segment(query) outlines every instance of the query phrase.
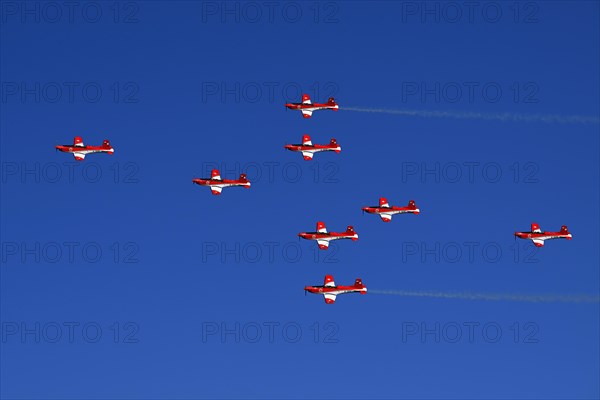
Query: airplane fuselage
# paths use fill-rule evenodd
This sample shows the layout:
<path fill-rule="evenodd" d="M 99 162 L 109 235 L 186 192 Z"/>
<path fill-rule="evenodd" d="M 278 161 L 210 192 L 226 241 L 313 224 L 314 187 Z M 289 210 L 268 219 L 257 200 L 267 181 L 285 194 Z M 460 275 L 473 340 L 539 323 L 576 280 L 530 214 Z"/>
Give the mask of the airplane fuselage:
<path fill-rule="evenodd" d="M 343 239 L 350 239 L 355 241 L 358 240 L 358 233 L 340 232 L 330 232 L 326 233 L 318 232 L 302 232 L 297 235 L 300 237 L 307 240 L 322 240 L 329 241 Z"/>
<path fill-rule="evenodd" d="M 340 294 L 358 292 L 356 293 L 366 294 L 367 287 L 359 288 L 352 286 L 306 286 L 303 290 L 316 294 L 331 294 L 336 295 Z"/>
<path fill-rule="evenodd" d="M 515 232 L 515 236 L 524 239 L 533 239 L 546 240 L 563 238 L 568 240 L 572 240 L 572 234 L 567 232 L 567 234 L 559 232 Z"/>
<path fill-rule="evenodd" d="M 392 215 L 404 213 L 410 213 L 419 214 L 419 209 L 404 207 L 394 207 L 396 206 L 389 207 L 385 207 L 374 206 L 370 207 L 364 207 L 363 210 L 364 211 L 371 214 L 392 214 Z"/>
<path fill-rule="evenodd" d="M 291 151 L 300 152 L 310 152 L 315 153 L 313 152 L 332 151 L 341 152 L 341 147 L 338 145 L 314 145 L 294 144 L 285 145 L 285 148 Z"/>
<path fill-rule="evenodd" d="M 328 104 L 314 103 L 310 104 L 298 103 L 288 103 L 284 105 L 290 109 L 295 110 L 306 111 L 310 111 L 312 112 L 318 110 L 329 109 L 338 111 L 339 107 L 337 104 Z"/>
<path fill-rule="evenodd" d="M 103 152 L 105 153 L 114 154 L 114 148 L 108 148 L 100 146 L 84 146 L 62 145 L 56 145 L 56 149 L 62 152 L 71 153 L 80 153 L 84 154 L 99 153 Z"/>
<path fill-rule="evenodd" d="M 243 186 L 249 188 L 250 186 L 250 182 L 246 182 L 238 180 L 231 180 L 225 179 L 221 180 L 207 179 L 195 178 L 197 179 L 193 179 L 193 183 L 203 186 L 212 186 L 221 188 L 235 186 Z"/>

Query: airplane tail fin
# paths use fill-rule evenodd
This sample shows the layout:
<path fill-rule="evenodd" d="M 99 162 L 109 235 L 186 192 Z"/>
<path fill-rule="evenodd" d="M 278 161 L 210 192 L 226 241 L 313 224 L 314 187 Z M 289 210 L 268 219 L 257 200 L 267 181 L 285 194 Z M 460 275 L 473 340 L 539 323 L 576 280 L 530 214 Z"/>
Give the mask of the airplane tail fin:
<path fill-rule="evenodd" d="M 353 227 L 353 226 L 348 225 L 347 228 L 346 233 L 355 236 L 351 239 L 355 241 L 358 240 L 358 235 L 355 231 Z"/>
<path fill-rule="evenodd" d="M 105 139 L 102 144 L 102 147 L 108 150 L 109 153 L 112 154 L 114 153 L 114 150 L 109 141 L 110 140 Z"/>
<path fill-rule="evenodd" d="M 245 173 L 241 173 L 239 177 L 239 181 L 241 181 L 244 185 L 245 188 L 250 188 L 251 184 L 249 180 L 248 181 L 247 176 Z"/>
<path fill-rule="evenodd" d="M 367 290 L 367 289 L 363 283 L 361 278 L 356 278 L 355 281 L 354 287 L 361 290 L 360 293 L 362 294 L 366 294 Z"/>
<path fill-rule="evenodd" d="M 328 105 L 333 106 L 335 107 L 333 109 L 336 111 L 338 111 L 339 108 L 334 98 L 332 97 L 331 96 L 328 100 Z"/>
<path fill-rule="evenodd" d="M 331 138 L 330 142 L 330 146 L 333 146 L 337 148 L 334 150 L 336 153 L 340 153 L 341 152 L 341 148 L 337 142 L 338 141 L 334 138 Z"/>
<path fill-rule="evenodd" d="M 420 211 L 416 204 L 414 200 L 410 200 L 408 204 L 408 206 L 412 209 L 414 214 L 419 214 L 420 212 Z"/>
<path fill-rule="evenodd" d="M 561 228 L 560 233 L 566 235 L 570 235 L 570 233 L 566 225 L 563 225 Z M 570 240 L 573 238 L 570 236 L 566 239 Z"/>

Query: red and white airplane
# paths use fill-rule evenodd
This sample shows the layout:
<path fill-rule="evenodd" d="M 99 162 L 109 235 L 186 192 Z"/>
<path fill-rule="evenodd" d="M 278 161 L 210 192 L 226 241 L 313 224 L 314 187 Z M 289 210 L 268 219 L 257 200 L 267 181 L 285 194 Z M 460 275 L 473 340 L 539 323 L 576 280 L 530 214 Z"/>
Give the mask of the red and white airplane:
<path fill-rule="evenodd" d="M 544 240 L 564 238 L 568 240 L 572 240 L 572 235 L 568 230 L 567 226 L 563 225 L 561 228 L 560 232 L 542 232 L 538 224 L 536 223 L 531 223 L 531 232 L 515 232 L 513 236 L 523 239 L 527 239 L 532 240 L 536 247 L 544 247 Z"/>
<path fill-rule="evenodd" d="M 223 188 L 227 187 L 236 186 L 242 186 L 246 188 L 250 188 L 251 184 L 249 180 L 247 179 L 246 174 L 240 174 L 239 179 L 235 180 L 221 179 L 219 170 L 213 169 L 211 172 L 211 178 L 194 178 L 193 183 L 203 186 L 209 186 L 211 189 L 213 195 L 220 195 Z"/>
<path fill-rule="evenodd" d="M 393 214 L 411 213 L 415 214 L 419 214 L 420 212 L 419 208 L 416 205 L 414 200 L 410 200 L 407 206 L 404 207 L 392 206 L 389 205 L 387 199 L 383 197 L 379 199 L 379 206 L 369 206 L 361 208 L 365 212 L 372 214 L 379 214 L 381 218 L 384 222 L 391 222 Z"/>
<path fill-rule="evenodd" d="M 332 96 L 329 98 L 327 103 L 312 103 L 309 94 L 302 94 L 302 103 L 286 103 L 285 106 L 286 107 L 293 110 L 300 110 L 304 118 L 311 118 L 313 111 L 325 109 L 330 109 L 338 112 L 339 107 Z"/>
<path fill-rule="evenodd" d="M 336 286 L 332 275 L 326 275 L 325 277 L 323 286 L 304 286 L 305 293 L 308 292 L 316 294 L 323 294 L 326 304 L 332 304 L 335 302 L 337 294 L 353 293 L 358 292 L 356 293 L 367 294 L 367 288 L 363 284 L 361 278 L 356 278 L 355 282 L 353 286 Z"/>
<path fill-rule="evenodd" d="M 76 160 L 80 161 L 84 160 L 86 155 L 92 153 L 101 153 L 99 152 L 107 153 L 112 155 L 114 152 L 114 148 L 110 144 L 109 140 L 104 140 L 101 146 L 85 146 L 81 137 L 78 136 L 74 138 L 74 145 L 58 145 L 54 147 L 58 150 L 62 152 L 73 153 Z"/>
<path fill-rule="evenodd" d="M 296 152 L 302 152 L 304 160 L 311 160 L 316 152 L 330 151 L 334 151 L 337 153 L 341 153 L 341 148 L 334 137 L 330 140 L 330 144 L 325 145 L 321 145 L 317 144 L 313 145 L 311 139 L 309 135 L 303 135 L 302 144 L 288 144 L 284 146 L 288 150 Z"/>
<path fill-rule="evenodd" d="M 348 226 L 346 232 L 328 232 L 324 223 L 320 221 L 317 223 L 316 232 L 302 232 L 297 235 L 303 239 L 310 240 L 316 240 L 318 245 L 321 250 L 326 250 L 329 246 L 329 242 L 333 240 L 346 239 L 350 239 L 354 241 L 358 241 L 358 234 L 354 230 L 353 226 Z"/>

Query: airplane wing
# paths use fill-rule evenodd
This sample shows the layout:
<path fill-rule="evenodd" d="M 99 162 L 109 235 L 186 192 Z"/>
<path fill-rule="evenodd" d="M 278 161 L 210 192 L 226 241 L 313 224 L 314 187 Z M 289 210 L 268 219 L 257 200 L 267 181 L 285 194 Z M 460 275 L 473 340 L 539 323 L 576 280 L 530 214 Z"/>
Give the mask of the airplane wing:
<path fill-rule="evenodd" d="M 312 112 L 314 111 L 310 110 L 302 110 L 303 117 L 306 118 L 310 118 L 312 116 Z"/>
<path fill-rule="evenodd" d="M 316 228 L 317 232 L 322 233 L 327 233 L 327 230 L 325 224 L 323 222 L 319 221 L 318 223 L 317 221 Z"/>
<path fill-rule="evenodd" d="M 324 298 L 326 303 L 329 304 L 333 304 L 335 302 L 336 296 L 335 294 L 331 294 L 327 293 L 328 294 L 324 294 Z"/>
<path fill-rule="evenodd" d="M 381 213 L 380 215 L 381 219 L 385 222 L 390 222 L 392 219 L 392 214 L 385 213 Z"/>
<path fill-rule="evenodd" d="M 310 96 L 307 94 L 303 94 L 302 99 L 302 104 L 312 104 L 311 101 Z"/>
<path fill-rule="evenodd" d="M 327 287 L 335 287 L 335 284 L 334 279 L 332 275 L 326 275 L 324 279 L 324 286 Z"/>
<path fill-rule="evenodd" d="M 329 245 L 329 241 L 325 240 L 317 240 L 318 245 L 320 249 L 328 249 Z"/>
<path fill-rule="evenodd" d="M 81 161 L 84 160 L 85 156 L 85 153 L 77 152 L 73 152 L 74 156 L 77 161 Z"/>
<path fill-rule="evenodd" d="M 532 240 L 536 247 L 543 247 L 544 245 L 544 239 L 532 239 Z"/>
<path fill-rule="evenodd" d="M 531 226 L 531 231 L 535 233 L 541 233 L 541 230 L 538 224 L 534 223 L 532 223 Z"/>
<path fill-rule="evenodd" d="M 211 190 L 214 195 L 220 195 L 222 191 L 222 187 L 218 186 L 210 186 Z"/>
<path fill-rule="evenodd" d="M 84 147 L 84 145 L 83 141 L 81 137 L 78 136 L 74 138 L 74 147 Z"/>
<path fill-rule="evenodd" d="M 313 154 L 312 152 L 304 151 L 303 150 L 302 154 L 305 159 L 311 159 L 313 158 Z"/>

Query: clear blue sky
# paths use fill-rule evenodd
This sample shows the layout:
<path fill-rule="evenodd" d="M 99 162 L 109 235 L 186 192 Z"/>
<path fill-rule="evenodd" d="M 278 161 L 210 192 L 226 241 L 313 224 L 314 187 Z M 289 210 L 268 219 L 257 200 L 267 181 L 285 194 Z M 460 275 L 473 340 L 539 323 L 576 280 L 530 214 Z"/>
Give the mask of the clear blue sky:
<path fill-rule="evenodd" d="M 497 3 L 499 10 L 479 3 L 471 15 L 464 4 L 451 10 L 445 3 L 397 2 L 284 3 L 271 11 L 262 3 L 230 3 L 224 13 L 221 2 L 161 1 L 78 4 L 72 13 L 64 6 L 1 1 L 1 90 L 2 226 L 0 395 L 4 398 L 461 398 L 599 398 L 599 304 L 493 302 L 377 295 L 343 295 L 330 307 L 319 296 L 303 295 L 302 288 L 332 274 L 340 285 L 361 277 L 369 289 L 522 294 L 599 295 L 599 124 L 423 117 L 344 111 L 320 111 L 308 120 L 282 106 L 300 89 L 320 101 L 333 94 L 342 106 L 490 114 L 509 113 L 599 117 L 599 7 L 597 2 Z M 315 243 L 297 240 L 296 233 L 313 229 L 317 220 L 324 220 L 332 231 L 353 225 L 361 238 L 317 253 Z M 253 188 L 230 188 L 218 198 L 190 181 L 209 174 L 212 163 L 223 164 L 222 177 L 233 178 L 246 169 Z M 512 234 L 536 221 L 547 231 L 568 225 L 574 240 L 551 241 L 535 254 L 525 241 L 514 242 Z M 73 156 L 55 152 L 54 145 L 70 143 L 77 134 L 95 146 L 110 138 L 115 155 L 95 154 L 73 168 Z M 397 216 L 389 225 L 359 210 L 385 196 L 394 206 L 416 200 L 422 214 Z M 309 133 L 317 144 L 336 137 L 343 152 L 317 154 L 311 163 L 282 148 Z M 453 182 L 457 164 L 462 177 Z"/>

